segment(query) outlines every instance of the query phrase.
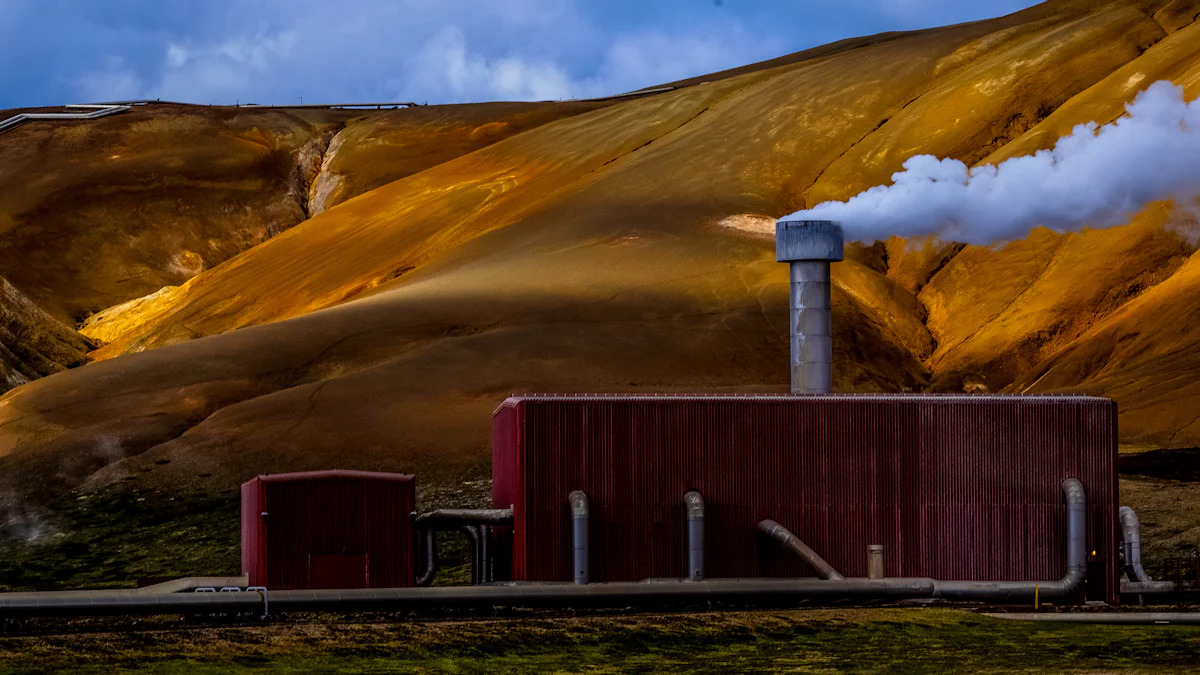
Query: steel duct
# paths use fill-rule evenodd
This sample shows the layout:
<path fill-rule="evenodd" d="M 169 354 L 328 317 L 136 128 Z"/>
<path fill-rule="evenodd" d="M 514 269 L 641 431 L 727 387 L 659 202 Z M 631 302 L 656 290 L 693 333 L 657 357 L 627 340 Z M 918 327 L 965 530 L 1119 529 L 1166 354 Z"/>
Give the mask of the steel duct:
<path fill-rule="evenodd" d="M 705 539 L 705 507 L 702 495 L 696 491 L 690 491 L 684 494 L 684 500 L 687 517 L 687 578 L 692 581 L 702 581 L 705 577 L 705 561 L 704 557 Z"/>
<path fill-rule="evenodd" d="M 840 225 L 831 221 L 791 221 L 779 220 L 776 227 L 777 261 L 790 263 L 790 316 L 791 392 L 803 394 L 827 394 L 832 392 L 832 332 L 830 262 L 844 260 L 843 232 Z"/>
<path fill-rule="evenodd" d="M 796 555 L 823 580 L 841 580 L 845 578 L 819 555 L 786 528 L 773 520 L 768 519 L 761 521 L 758 525 L 759 532 L 776 541 L 785 549 Z"/>

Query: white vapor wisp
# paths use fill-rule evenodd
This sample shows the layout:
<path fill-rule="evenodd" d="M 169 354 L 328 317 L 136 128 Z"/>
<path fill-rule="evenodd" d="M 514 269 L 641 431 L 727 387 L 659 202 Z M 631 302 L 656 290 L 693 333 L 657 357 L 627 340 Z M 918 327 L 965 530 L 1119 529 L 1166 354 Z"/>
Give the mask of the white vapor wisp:
<path fill-rule="evenodd" d="M 961 161 L 922 155 L 908 159 L 889 185 L 874 187 L 844 202 L 826 202 L 783 218 L 787 220 L 832 220 L 841 222 L 847 239 L 869 243 L 894 235 L 905 237 L 934 236 L 943 240 L 985 245 L 1025 238 L 1034 227 L 1042 226 L 1061 231 L 1076 231 L 1085 226 L 1102 228 L 1120 225 L 1151 202 L 1176 198 L 1185 206 L 1200 192 L 1200 98 L 1187 104 L 1182 88 L 1160 80 L 1141 93 L 1125 107 L 1129 114 L 1101 127 L 1093 122 L 1078 126 L 1052 149 L 1006 160 L 999 164 L 969 168 Z"/>

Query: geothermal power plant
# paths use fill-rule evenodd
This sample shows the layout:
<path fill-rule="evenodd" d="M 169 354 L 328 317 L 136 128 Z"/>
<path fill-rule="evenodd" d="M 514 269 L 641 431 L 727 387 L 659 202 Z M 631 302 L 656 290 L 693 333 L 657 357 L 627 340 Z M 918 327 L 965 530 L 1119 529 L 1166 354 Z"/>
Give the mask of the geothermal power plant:
<path fill-rule="evenodd" d="M 1083 396 L 929 395 L 850 395 L 833 393 L 830 266 L 843 258 L 842 230 L 834 221 L 778 221 L 777 259 L 790 265 L 791 387 L 787 395 L 519 395 L 501 402 L 492 419 L 492 508 L 419 511 L 413 476 L 337 470 L 260 476 L 242 486 L 242 578 L 182 580 L 157 589 L 10 594 L 0 600 L 3 615 L 52 614 L 488 608 L 493 607 L 620 607 L 722 603 L 726 606 L 931 599 L 991 603 L 1118 604 L 1125 599 L 1191 590 L 1185 582 L 1152 582 L 1141 568 L 1136 514 L 1117 502 L 1117 410 L 1113 400 Z M 472 550 L 471 586 L 427 588 L 438 570 L 438 536 L 465 534 Z"/>

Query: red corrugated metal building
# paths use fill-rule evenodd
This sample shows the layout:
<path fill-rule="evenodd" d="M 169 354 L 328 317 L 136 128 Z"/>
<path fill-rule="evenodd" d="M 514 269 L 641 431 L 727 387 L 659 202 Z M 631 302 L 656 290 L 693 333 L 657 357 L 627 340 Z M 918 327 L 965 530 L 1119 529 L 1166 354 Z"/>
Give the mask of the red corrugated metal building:
<path fill-rule="evenodd" d="M 242 485 L 242 566 L 252 585 L 273 589 L 406 587 L 415 585 L 415 543 L 412 516 L 415 509 L 414 479 L 410 475 L 348 471 L 322 471 L 316 472 L 263 475 Z"/>
<path fill-rule="evenodd" d="M 514 508 L 511 574 L 517 580 L 568 581 L 572 576 L 569 492 L 582 489 L 590 498 L 591 580 L 611 581 L 684 576 L 686 547 L 682 496 L 697 489 L 705 499 L 708 577 L 812 576 L 797 560 L 756 535 L 756 524 L 767 517 L 782 523 L 846 576 L 865 576 L 867 545 L 884 544 L 886 576 L 968 580 L 1058 580 L 1066 571 L 1066 514 L 1061 484 L 1068 476 L 1082 480 L 1088 498 L 1089 597 L 1117 603 L 1117 443 L 1115 402 L 1101 398 L 1033 396 L 834 395 L 822 396 L 533 396 L 509 398 L 493 415 L 493 506 Z"/>

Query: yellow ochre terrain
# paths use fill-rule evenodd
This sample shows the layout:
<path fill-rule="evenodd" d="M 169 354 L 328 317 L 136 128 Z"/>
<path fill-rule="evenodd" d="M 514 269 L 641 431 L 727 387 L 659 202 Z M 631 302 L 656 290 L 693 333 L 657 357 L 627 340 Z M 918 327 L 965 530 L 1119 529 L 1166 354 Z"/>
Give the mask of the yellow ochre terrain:
<path fill-rule="evenodd" d="M 485 104 L 372 111 L 327 111 L 151 105 L 91 122 L 31 123 L 0 136 L 0 276 L 11 282 L 0 296 L 0 367 L 23 374 L 0 400 L 0 493 L 47 498 L 77 486 L 97 487 L 126 479 L 147 487 L 226 488 L 259 473 L 334 467 L 415 472 L 432 480 L 478 474 L 488 463 L 490 413 L 511 392 L 780 392 L 788 387 L 787 267 L 774 261 L 773 224 L 776 217 L 884 183 L 915 153 L 989 164 L 1049 147 L 1080 122 L 1112 122 L 1148 84 L 1165 78 L 1183 86 L 1188 100 L 1200 95 L 1200 0 L 1052 1 L 1001 19 L 852 40 L 680 83 L 670 91 L 596 101 Z M 1170 203 L 1155 203 L 1121 227 L 1062 234 L 1039 228 L 1028 239 L 986 247 L 895 239 L 855 246 L 834 271 L 835 387 L 842 391 L 1088 392 L 1118 400 L 1123 441 L 1170 446 L 1200 444 L 1200 259 L 1194 216 Z"/>

